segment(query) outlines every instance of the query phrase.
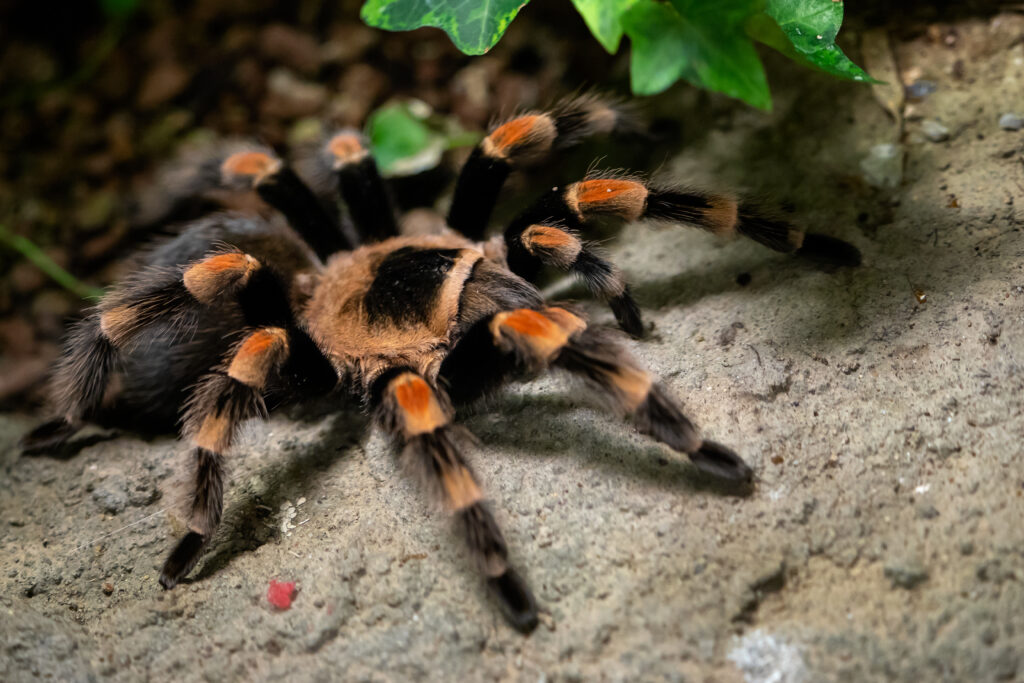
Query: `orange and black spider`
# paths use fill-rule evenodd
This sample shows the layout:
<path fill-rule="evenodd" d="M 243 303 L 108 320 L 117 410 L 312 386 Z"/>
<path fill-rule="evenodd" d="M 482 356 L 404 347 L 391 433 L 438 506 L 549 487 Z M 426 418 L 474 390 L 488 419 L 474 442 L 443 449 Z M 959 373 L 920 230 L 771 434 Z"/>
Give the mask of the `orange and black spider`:
<path fill-rule="evenodd" d="M 26 435 L 25 450 L 38 452 L 64 443 L 85 421 L 113 408 L 151 417 L 183 411 L 184 432 L 193 444 L 194 471 L 187 532 L 165 561 L 159 583 L 170 590 L 194 568 L 222 517 L 225 456 L 242 421 L 267 414 L 267 396 L 307 396 L 345 389 L 368 406 L 378 427 L 392 437 L 404 461 L 460 521 L 473 557 L 512 625 L 527 633 L 538 623 L 536 602 L 528 586 L 509 563 L 507 547 L 466 456 L 474 440 L 455 420 L 455 410 L 496 390 L 507 381 L 555 368 L 576 376 L 642 432 L 688 456 L 699 469 L 729 480 L 748 482 L 753 472 L 731 449 L 702 438 L 667 389 L 623 349 L 614 332 L 591 327 L 578 311 L 547 303 L 532 282 L 544 265 L 575 273 L 611 307 L 622 329 L 638 337 L 643 331 L 640 313 L 620 272 L 581 237 L 593 217 L 604 214 L 630 221 L 647 218 L 696 226 L 721 235 L 742 234 L 778 251 L 800 253 L 848 266 L 860 263 L 854 246 L 760 215 L 729 195 L 654 187 L 637 178 L 597 174 L 552 190 L 516 217 L 500 236 L 485 237 L 490 215 L 507 176 L 516 168 L 591 135 L 614 132 L 628 124 L 620 108 L 591 96 L 569 100 L 549 112 L 522 115 L 496 127 L 472 152 L 457 181 L 447 226 L 434 235 L 400 236 L 387 188 L 362 137 L 347 131 L 331 136 L 305 165 L 310 184 L 268 150 L 252 146 L 221 153 L 166 192 L 197 193 L 212 187 L 253 190 L 281 216 L 216 213 L 191 222 L 176 238 L 154 249 L 137 272 L 112 290 L 71 333 L 51 384 L 57 417 Z"/>

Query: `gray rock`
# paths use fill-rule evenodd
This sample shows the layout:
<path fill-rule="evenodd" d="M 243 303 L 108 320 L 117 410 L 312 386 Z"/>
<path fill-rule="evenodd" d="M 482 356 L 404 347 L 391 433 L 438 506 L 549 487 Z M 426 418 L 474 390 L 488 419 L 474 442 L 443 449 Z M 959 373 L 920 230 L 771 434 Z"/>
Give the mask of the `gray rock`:
<path fill-rule="evenodd" d="M 871 185 L 879 188 L 892 189 L 898 187 L 902 181 L 904 152 L 901 146 L 887 143 L 873 146 L 868 156 L 861 160 L 860 166 L 866 181 Z"/>
<path fill-rule="evenodd" d="M 0 679 L 8 681 L 50 680 L 92 682 L 98 679 L 88 659 L 92 647 L 78 628 L 67 623 L 60 617 L 50 618 L 37 613 L 24 601 L 6 598 L 0 604 L 3 617 L 0 621 Z"/>
<path fill-rule="evenodd" d="M 950 135 L 949 129 L 938 121 L 934 119 L 924 119 L 921 124 L 922 132 L 929 141 L 936 142 L 941 142 L 949 139 Z"/>
<path fill-rule="evenodd" d="M 891 580 L 893 586 L 910 590 L 925 582 L 929 577 L 929 573 L 917 559 L 906 558 L 892 560 L 884 566 L 884 575 Z"/>
<path fill-rule="evenodd" d="M 1014 113 L 1008 113 L 1001 115 L 998 122 L 1000 127 L 1004 130 L 1013 131 L 1017 131 L 1024 127 L 1024 118 Z"/>
<path fill-rule="evenodd" d="M 938 86 L 935 82 L 923 79 L 920 79 L 905 87 L 905 92 L 908 99 L 917 100 L 923 99 L 937 90 Z"/>
<path fill-rule="evenodd" d="M 114 514 L 124 511 L 130 501 L 130 496 L 126 478 L 120 474 L 111 474 L 96 484 L 91 495 L 103 511 Z"/>

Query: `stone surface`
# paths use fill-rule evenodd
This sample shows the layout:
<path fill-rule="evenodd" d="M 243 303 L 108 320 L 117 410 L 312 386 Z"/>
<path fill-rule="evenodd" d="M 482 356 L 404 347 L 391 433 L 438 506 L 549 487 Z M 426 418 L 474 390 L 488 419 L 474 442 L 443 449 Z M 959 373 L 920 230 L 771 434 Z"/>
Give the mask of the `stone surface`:
<path fill-rule="evenodd" d="M 1003 130 L 1014 131 L 1021 130 L 1024 126 L 1024 118 L 1016 114 L 1007 112 L 1009 113 L 1002 114 L 999 119 L 999 125 Z"/>
<path fill-rule="evenodd" d="M 904 151 L 899 144 L 883 143 L 872 147 L 860 162 L 860 166 L 867 183 L 874 187 L 886 189 L 892 189 L 898 187 L 901 183 L 905 156 Z"/>
<path fill-rule="evenodd" d="M 665 163 L 661 176 L 707 186 L 748 188 L 793 209 L 791 220 L 854 242 L 865 255 L 860 269 L 827 272 L 744 240 L 726 243 L 692 230 L 631 225 L 607 249 L 629 278 L 653 330 L 628 346 L 676 392 L 705 434 L 740 451 L 757 472 L 757 487 L 746 497 L 711 483 L 680 457 L 593 408 L 587 397 L 552 376 L 516 387 L 464 421 L 482 442 L 472 459 L 490 494 L 517 565 L 534 587 L 544 612 L 538 630 L 526 638 L 506 626 L 469 563 L 454 528 L 402 474 L 384 441 L 355 409 L 295 408 L 251 426 L 232 457 L 225 524 L 191 578 L 169 593 L 157 585 L 159 566 L 183 527 L 173 494 L 190 449 L 172 439 L 85 432 L 64 458 L 19 458 L 14 443 L 38 416 L 0 415 L 0 680 L 369 680 L 998 681 L 1024 678 L 1024 457 L 1024 254 L 1020 151 L 1002 135 L 979 135 L 1020 96 L 1005 83 L 1021 83 L 1024 17 L 1008 14 L 992 20 L 961 20 L 953 48 L 921 36 L 895 45 L 900 66 L 938 75 L 955 58 L 969 62 L 971 78 L 935 77 L 940 87 L 915 107 L 963 134 L 942 145 L 908 145 L 903 185 L 876 192 L 858 181 L 859 163 L 894 125 L 866 89 L 768 59 L 776 106 L 770 117 L 714 97 L 715 107 L 697 107 L 688 87 L 644 105 L 687 114 L 685 152 Z M 929 574 L 911 590 L 894 589 L 884 570 L 910 559 Z M 297 582 L 292 609 L 276 613 L 264 599 L 270 579 Z M 612 320 L 604 306 L 591 302 L 585 307 L 598 323 Z"/>
<path fill-rule="evenodd" d="M 950 135 L 949 129 L 939 121 L 932 119 L 926 119 L 921 122 L 922 132 L 927 139 L 932 142 L 940 142 L 948 140 Z"/>

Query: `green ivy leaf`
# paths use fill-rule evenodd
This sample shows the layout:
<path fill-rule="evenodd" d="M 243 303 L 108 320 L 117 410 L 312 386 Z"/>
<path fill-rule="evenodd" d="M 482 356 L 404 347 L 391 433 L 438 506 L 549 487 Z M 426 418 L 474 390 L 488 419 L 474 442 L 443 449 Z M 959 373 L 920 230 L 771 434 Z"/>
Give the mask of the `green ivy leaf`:
<path fill-rule="evenodd" d="M 584 20 L 593 35 L 610 54 L 616 53 L 623 33 L 621 16 L 636 0 L 573 0 L 573 4 Z"/>
<path fill-rule="evenodd" d="M 621 17 L 624 30 L 632 42 L 631 81 L 636 94 L 653 94 L 662 91 L 681 77 L 698 86 L 739 98 L 758 108 L 771 110 L 771 98 L 762 64 L 750 39 L 744 31 L 744 25 L 762 6 L 761 0 L 721 0 L 712 4 L 698 0 L 671 0 L 671 4 L 650 0 L 638 0 Z"/>
<path fill-rule="evenodd" d="M 404 102 L 391 102 L 376 110 L 368 120 L 366 128 L 374 158 L 384 176 L 399 176 L 412 175 L 436 167 L 440 162 L 445 150 L 478 144 L 482 136 L 479 132 L 464 131 L 453 118 L 445 118 L 433 114 L 428 105 L 416 99 Z"/>
<path fill-rule="evenodd" d="M 519 11 L 530 0 L 367 0 L 361 11 L 361 17 L 368 25 L 391 31 L 405 31 L 427 26 L 443 29 L 462 53 L 473 55 L 483 54 L 496 44 Z"/>
<path fill-rule="evenodd" d="M 795 60 L 808 64 L 828 73 L 845 79 L 872 83 L 877 82 L 847 57 L 835 43 L 843 18 L 843 2 L 833 0 L 768 0 L 764 14 L 753 17 L 747 25 L 749 35 Z"/>
<path fill-rule="evenodd" d="M 644 95 L 655 94 L 665 90 L 682 76 L 687 56 L 685 41 L 686 26 L 679 16 L 669 5 L 641 0 L 620 17 L 625 33 L 630 37 L 632 48 L 630 71 L 632 89 L 635 94 Z"/>
<path fill-rule="evenodd" d="M 367 130 L 374 158 L 383 174 L 389 175 L 395 172 L 401 173 L 403 161 L 416 160 L 423 155 L 427 166 L 434 165 L 429 163 L 435 155 L 439 158 L 443 147 L 432 130 L 423 122 L 422 117 L 415 114 L 410 104 L 402 102 L 384 105 L 373 113 L 367 123 Z"/>

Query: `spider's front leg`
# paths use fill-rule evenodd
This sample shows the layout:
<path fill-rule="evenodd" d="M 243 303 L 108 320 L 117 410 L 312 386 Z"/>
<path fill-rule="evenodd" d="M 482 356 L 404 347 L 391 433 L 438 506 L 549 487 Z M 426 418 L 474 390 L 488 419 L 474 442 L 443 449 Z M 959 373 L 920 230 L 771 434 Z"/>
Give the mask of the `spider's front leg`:
<path fill-rule="evenodd" d="M 189 294 L 202 304 L 211 304 L 227 294 L 234 294 L 247 324 L 258 327 L 231 351 L 223 367 L 202 379 L 190 400 L 184 422 L 194 444 L 195 478 L 188 525 L 190 530 L 167 558 L 159 581 L 164 588 L 172 588 L 193 568 L 221 519 L 224 481 L 223 456 L 230 446 L 240 424 L 249 418 L 267 416 L 262 394 L 269 379 L 277 374 L 286 383 L 307 393 L 320 393 L 333 387 L 338 379 L 335 371 L 311 338 L 294 322 L 286 290 L 276 275 L 248 254 L 232 251 L 208 257 L 186 269 L 181 280 Z"/>
<path fill-rule="evenodd" d="M 280 368 L 290 352 L 289 333 L 282 327 L 265 327 L 250 333 L 233 351 L 225 367 L 203 379 L 193 394 L 185 419 L 186 431 L 190 433 L 194 446 L 192 453 L 195 468 L 188 522 L 189 531 L 166 560 L 159 581 L 165 589 L 173 588 L 195 565 L 212 534 L 221 521 L 225 478 L 224 455 L 230 446 L 240 424 L 249 418 L 267 416 L 262 392 L 271 373 Z"/>
<path fill-rule="evenodd" d="M 692 190 L 679 190 L 654 187 L 638 179 L 597 175 L 550 191 L 515 219 L 505 232 L 509 268 L 518 275 L 532 281 L 544 265 L 575 273 L 596 296 L 608 302 L 620 326 L 633 336 L 640 336 L 644 330 L 640 313 L 618 268 L 600 256 L 592 244 L 580 239 L 579 234 L 596 216 L 610 216 L 627 221 L 648 219 L 695 226 L 721 236 L 742 235 L 779 252 L 792 253 L 814 260 L 840 266 L 855 266 L 860 264 L 860 253 L 853 245 L 831 236 L 806 232 L 787 222 L 764 214 L 732 196 Z"/>
<path fill-rule="evenodd" d="M 615 412 L 631 417 L 638 430 L 688 456 L 699 469 L 728 480 L 746 482 L 752 478 L 752 469 L 729 448 L 700 437 L 696 429 L 664 386 L 649 373 L 607 332 L 589 328 L 583 319 L 563 308 L 550 307 L 541 310 L 521 309 L 501 312 L 476 323 L 458 343 L 441 366 L 439 379 L 446 383 L 453 398 L 459 403 L 469 402 L 495 389 L 515 374 L 529 374 L 552 368 L 564 370 L 583 380 Z"/>
<path fill-rule="evenodd" d="M 446 396 L 412 369 L 398 368 L 386 372 L 375 381 L 371 390 L 371 399 L 376 408 L 376 420 L 401 448 L 403 465 L 419 474 L 427 489 L 455 515 L 464 530 L 468 545 L 478 569 L 487 579 L 488 585 L 501 604 L 503 612 L 514 627 L 525 633 L 532 631 L 538 623 L 536 602 L 528 586 L 508 562 L 506 543 L 490 511 L 484 502 L 484 495 L 462 452 L 465 445 L 473 441 L 466 428 L 452 424 L 452 411 Z"/>

